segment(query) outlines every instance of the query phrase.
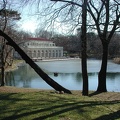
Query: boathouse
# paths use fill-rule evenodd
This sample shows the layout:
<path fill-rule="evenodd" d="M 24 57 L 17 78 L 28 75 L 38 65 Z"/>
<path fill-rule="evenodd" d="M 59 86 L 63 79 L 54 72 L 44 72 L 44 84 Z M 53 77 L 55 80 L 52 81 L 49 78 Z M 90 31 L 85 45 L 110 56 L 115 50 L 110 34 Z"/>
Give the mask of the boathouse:
<path fill-rule="evenodd" d="M 63 56 L 63 47 L 57 46 L 56 46 L 54 42 L 48 39 L 44 38 L 27 38 L 27 40 L 20 45 L 22 49 L 26 52 L 29 57 L 33 59 L 40 59 L 55 58 L 62 58 Z M 19 56 L 16 52 L 14 55 L 14 56 L 19 58 Z"/>

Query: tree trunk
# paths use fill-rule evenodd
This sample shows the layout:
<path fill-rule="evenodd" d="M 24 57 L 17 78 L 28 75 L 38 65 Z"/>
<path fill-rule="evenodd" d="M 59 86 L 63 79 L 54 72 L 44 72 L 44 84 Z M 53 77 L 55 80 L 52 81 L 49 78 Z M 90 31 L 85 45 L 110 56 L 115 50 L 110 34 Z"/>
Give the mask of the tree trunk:
<path fill-rule="evenodd" d="M 82 67 L 82 74 L 83 82 L 83 86 L 82 95 L 87 96 L 88 96 L 88 80 L 87 67 L 86 55 L 83 50 L 82 55 L 82 63 L 81 61 Z"/>
<path fill-rule="evenodd" d="M 82 68 L 82 73 L 83 83 L 83 87 L 82 94 L 86 96 L 88 96 L 88 82 L 87 67 L 87 57 L 86 52 L 87 50 L 86 39 L 87 41 L 86 36 L 86 20 L 87 16 L 86 18 L 87 14 L 87 0 L 84 0 L 84 2 L 82 6 L 82 33 L 81 38 L 82 44 L 81 42 L 82 46 L 82 54 L 81 52 L 82 56 L 82 62 L 81 60 Z"/>
<path fill-rule="evenodd" d="M 1 76 L 2 74 L 1 81 L 1 86 L 5 86 L 5 73 L 4 66 L 2 66 L 1 69 Z"/>
<path fill-rule="evenodd" d="M 34 63 L 32 59 L 18 46 L 10 37 L 0 30 L 0 35 L 4 37 L 8 42 L 7 44 L 13 47 L 21 56 L 26 62 L 27 63 L 31 66 L 42 79 L 52 87 L 56 90 L 62 92 L 60 91 L 64 91 L 66 93 L 72 94 L 70 93 L 72 92 L 67 89 L 63 87 L 56 82 L 52 79 L 44 72 L 42 70 L 36 63 Z"/>
<path fill-rule="evenodd" d="M 1 82 L 1 86 L 4 86 L 5 84 L 5 70 L 4 66 L 5 68 L 4 59 L 4 45 L 2 45 L 1 56 L 1 76 L 2 74 Z"/>
<path fill-rule="evenodd" d="M 103 46 L 103 53 L 102 60 L 101 69 L 98 75 L 98 85 L 97 92 L 107 92 L 106 83 L 106 78 L 107 68 L 107 64 L 108 50 L 108 43 L 104 43 Z"/>

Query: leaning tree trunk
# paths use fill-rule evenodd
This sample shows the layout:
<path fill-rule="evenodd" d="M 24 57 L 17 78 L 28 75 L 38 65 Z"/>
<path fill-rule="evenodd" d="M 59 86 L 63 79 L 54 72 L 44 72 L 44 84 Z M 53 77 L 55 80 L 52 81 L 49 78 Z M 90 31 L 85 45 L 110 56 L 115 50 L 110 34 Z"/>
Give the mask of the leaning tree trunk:
<path fill-rule="evenodd" d="M 108 43 L 104 43 L 103 46 L 103 53 L 102 60 L 101 69 L 98 75 L 98 85 L 97 92 L 107 92 L 106 83 L 106 78 L 107 68 L 107 64 L 108 50 Z"/>
<path fill-rule="evenodd" d="M 20 47 L 7 35 L 2 31 L 0 29 L 0 36 L 4 37 L 8 42 L 7 44 L 13 47 L 21 56 L 26 62 L 27 63 L 31 66 L 42 79 L 48 84 L 56 90 L 62 92 L 60 91 L 64 91 L 66 93 L 72 94 L 70 93 L 72 92 L 67 89 L 63 87 L 56 82 L 51 78 L 44 72 L 43 71 L 37 64 L 33 62 L 33 61 Z"/>

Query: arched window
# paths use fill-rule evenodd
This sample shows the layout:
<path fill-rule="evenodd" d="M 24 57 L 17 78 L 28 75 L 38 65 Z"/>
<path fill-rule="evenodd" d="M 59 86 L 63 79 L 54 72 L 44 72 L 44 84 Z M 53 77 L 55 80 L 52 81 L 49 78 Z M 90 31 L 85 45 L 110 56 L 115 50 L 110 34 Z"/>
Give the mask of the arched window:
<path fill-rule="evenodd" d="M 38 57 L 40 57 L 40 50 L 38 50 Z"/>
<path fill-rule="evenodd" d="M 45 57 L 48 57 L 48 51 L 46 49 L 46 53 Z"/>
<path fill-rule="evenodd" d="M 51 57 L 51 51 L 49 49 L 49 57 Z"/>
<path fill-rule="evenodd" d="M 55 57 L 55 51 L 53 49 L 53 57 Z"/>
<path fill-rule="evenodd" d="M 33 57 L 36 57 L 36 51 L 34 49 Z"/>
<path fill-rule="evenodd" d="M 59 57 L 61 57 L 61 50 L 59 50 Z"/>
<path fill-rule="evenodd" d="M 44 57 L 44 51 L 42 49 L 42 57 Z"/>
<path fill-rule="evenodd" d="M 56 49 L 56 57 L 58 57 L 58 51 Z"/>
<path fill-rule="evenodd" d="M 32 53 L 33 52 L 29 51 L 27 52 L 29 57 L 31 58 L 32 57 Z"/>

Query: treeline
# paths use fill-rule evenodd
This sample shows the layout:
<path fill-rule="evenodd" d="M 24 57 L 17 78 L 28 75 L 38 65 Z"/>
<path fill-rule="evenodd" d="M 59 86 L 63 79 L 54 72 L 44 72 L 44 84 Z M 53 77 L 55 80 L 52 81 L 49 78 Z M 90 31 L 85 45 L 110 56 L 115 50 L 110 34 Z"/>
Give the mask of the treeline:
<path fill-rule="evenodd" d="M 72 58 L 72 54 L 74 58 L 74 55 L 80 55 L 81 49 L 81 39 L 76 35 L 65 36 L 61 35 L 56 35 L 50 40 L 53 40 L 56 44 L 58 46 L 62 46 L 64 47 L 64 51 L 67 51 L 69 55 L 71 55 Z M 88 57 L 100 58 L 102 53 L 102 44 L 100 40 L 99 39 L 98 35 L 92 32 L 88 32 L 90 33 L 87 33 L 87 53 Z M 113 37 L 109 45 L 109 54 L 108 56 L 109 58 L 120 57 L 120 34 L 118 34 L 116 33 Z"/>

